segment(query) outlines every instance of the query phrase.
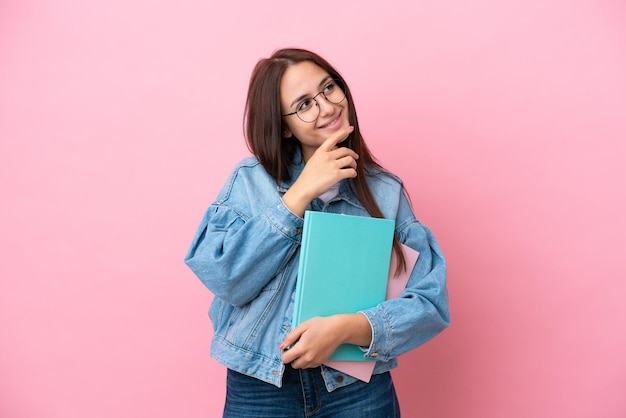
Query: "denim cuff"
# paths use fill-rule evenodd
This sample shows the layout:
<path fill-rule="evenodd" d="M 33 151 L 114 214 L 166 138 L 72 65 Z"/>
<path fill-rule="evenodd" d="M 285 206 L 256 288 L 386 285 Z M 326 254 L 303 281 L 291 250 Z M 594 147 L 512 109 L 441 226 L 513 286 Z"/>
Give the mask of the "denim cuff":
<path fill-rule="evenodd" d="M 370 324 L 372 331 L 372 341 L 369 347 L 364 348 L 365 353 L 365 357 L 374 358 L 378 360 L 387 361 L 390 359 L 389 352 L 390 343 L 386 330 L 389 325 L 384 312 L 380 307 L 375 307 L 370 309 L 358 312 L 364 314 Z"/>
<path fill-rule="evenodd" d="M 266 210 L 265 215 L 272 225 L 285 236 L 297 242 L 301 242 L 304 220 L 292 212 L 286 207 L 281 198 L 280 202 Z"/>

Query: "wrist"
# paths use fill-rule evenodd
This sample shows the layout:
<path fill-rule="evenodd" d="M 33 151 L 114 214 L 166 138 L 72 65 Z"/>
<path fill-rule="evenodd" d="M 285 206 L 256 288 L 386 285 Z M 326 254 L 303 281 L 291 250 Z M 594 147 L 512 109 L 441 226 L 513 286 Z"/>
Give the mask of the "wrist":
<path fill-rule="evenodd" d="M 298 190 L 295 184 L 284 194 L 282 198 L 283 202 L 288 209 L 293 213 L 300 217 L 303 217 L 305 211 L 309 204 L 315 197 L 310 197 Z"/>
<path fill-rule="evenodd" d="M 337 315 L 339 320 L 341 321 L 340 342 L 343 344 L 352 344 L 365 347 L 369 347 L 371 345 L 372 337 L 372 331 L 371 326 L 366 316 L 360 312 L 355 314 L 345 314 Z"/>

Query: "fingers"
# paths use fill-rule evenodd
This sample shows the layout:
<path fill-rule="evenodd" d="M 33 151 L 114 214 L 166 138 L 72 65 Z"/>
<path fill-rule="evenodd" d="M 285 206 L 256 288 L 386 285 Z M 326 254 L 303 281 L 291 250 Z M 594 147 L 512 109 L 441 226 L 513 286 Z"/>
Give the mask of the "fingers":
<path fill-rule="evenodd" d="M 316 367 L 323 363 L 335 350 L 340 340 L 333 326 L 335 322 L 329 317 L 316 317 L 305 321 L 288 334 L 279 346 L 283 350 L 288 347 L 292 347 L 282 353 L 281 359 L 284 364 L 290 364 L 295 368 L 303 368 Z"/>
<path fill-rule="evenodd" d="M 301 324 L 288 333 L 284 339 L 279 346 L 279 349 L 283 350 L 282 360 L 284 364 L 288 364 L 295 360 L 299 357 L 299 350 L 294 348 L 298 345 L 294 345 L 300 338 L 305 331 L 307 329 Z"/>
<path fill-rule="evenodd" d="M 312 367 L 312 354 L 309 347 L 307 350 L 307 341 L 301 341 L 303 335 L 309 328 L 310 320 L 309 322 L 305 321 L 289 332 L 279 346 L 279 347 L 283 352 L 281 359 L 284 364 L 290 364 L 295 368 L 301 368 Z"/>
<path fill-rule="evenodd" d="M 290 364 L 295 369 L 316 367 L 323 363 L 321 360 L 317 359 L 313 352 L 305 350 L 299 349 L 298 344 L 297 344 L 292 348 L 283 352 L 281 359 L 284 364 Z"/>
<path fill-rule="evenodd" d="M 347 139 L 348 135 L 353 132 L 354 128 L 353 126 L 349 126 L 349 127 L 341 129 L 336 132 L 325 140 L 320 147 L 321 148 L 327 151 L 332 150 L 338 144 L 346 139 Z"/>
<path fill-rule="evenodd" d="M 338 174 L 340 178 L 354 178 L 358 175 L 357 172 L 357 163 L 356 159 L 351 155 L 349 155 L 344 157 L 336 159 L 335 162 L 339 174 Z"/>
<path fill-rule="evenodd" d="M 304 327 L 298 326 L 290 332 L 287 335 L 284 339 L 279 346 L 279 349 L 284 350 L 288 349 L 290 347 L 297 342 L 304 331 L 306 329 L 302 328 Z"/>
<path fill-rule="evenodd" d="M 351 149 L 346 147 L 341 147 L 339 148 L 335 148 L 334 150 L 330 151 L 329 152 L 329 153 L 332 157 L 333 158 L 337 160 L 347 157 L 351 158 L 353 160 L 357 160 L 359 157 L 357 153 Z"/>
<path fill-rule="evenodd" d="M 290 211 L 298 216 L 302 216 L 310 202 L 326 191 L 335 184 L 344 179 L 357 177 L 357 161 L 359 157 L 355 151 L 347 147 L 335 147 L 338 143 L 344 140 L 355 129 L 351 126 L 335 132 L 320 145 L 306 161 L 305 167 L 292 186 L 281 198 Z"/>
<path fill-rule="evenodd" d="M 337 160 L 339 167 L 344 168 L 351 168 L 356 170 L 357 166 L 357 162 L 356 159 L 351 156 L 347 156 Z"/>
<path fill-rule="evenodd" d="M 297 360 L 297 356 L 293 350 L 293 349 L 283 351 L 281 358 L 283 364 L 288 364 L 292 363 L 296 358 Z"/>
<path fill-rule="evenodd" d="M 295 369 L 314 368 L 319 366 L 323 363 L 321 362 L 316 361 L 313 359 L 309 360 L 304 357 L 306 356 L 301 356 L 288 363 L 283 363 L 285 364 L 289 364 Z"/>

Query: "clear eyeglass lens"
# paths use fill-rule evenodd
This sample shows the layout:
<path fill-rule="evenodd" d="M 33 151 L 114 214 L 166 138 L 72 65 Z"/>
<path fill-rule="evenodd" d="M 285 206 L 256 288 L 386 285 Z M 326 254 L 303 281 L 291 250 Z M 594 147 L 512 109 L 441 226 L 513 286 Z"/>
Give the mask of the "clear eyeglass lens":
<path fill-rule="evenodd" d="M 332 103 L 337 104 L 343 101 L 345 94 L 336 81 L 332 82 L 334 83 L 328 85 L 324 91 L 324 95 L 327 100 Z"/>
<path fill-rule="evenodd" d="M 298 110 L 297 114 L 300 119 L 305 122 L 312 122 L 316 120 L 319 114 L 319 108 L 314 102 L 309 106 L 303 107 Z"/>
<path fill-rule="evenodd" d="M 322 92 L 322 94 L 327 101 L 334 104 L 340 104 L 345 98 L 345 94 L 336 81 L 328 84 Z M 311 102 L 307 104 L 309 105 L 301 106 L 297 112 L 297 116 L 304 122 L 313 122 L 319 117 L 319 105 L 312 99 L 307 99 Z M 319 101 L 319 98 L 314 99 Z"/>

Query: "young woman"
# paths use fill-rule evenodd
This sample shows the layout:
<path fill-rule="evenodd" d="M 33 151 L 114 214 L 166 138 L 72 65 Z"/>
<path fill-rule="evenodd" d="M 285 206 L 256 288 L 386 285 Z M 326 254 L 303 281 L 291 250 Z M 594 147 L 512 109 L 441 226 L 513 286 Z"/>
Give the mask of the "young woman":
<path fill-rule="evenodd" d="M 389 371 L 397 366 L 396 357 L 432 339 L 449 324 L 448 299 L 445 285 L 446 265 L 440 249 L 429 229 L 416 219 L 400 179 L 381 167 L 370 153 L 361 135 L 354 105 L 348 84 L 329 63 L 315 53 L 299 49 L 282 49 L 257 64 L 251 76 L 245 112 L 246 139 L 253 156 L 238 164 L 215 201 L 208 208 L 184 260 L 214 295 L 209 314 L 215 330 L 210 354 L 228 368 L 224 417 L 400 417 L 399 407 Z M 401 243 L 418 251 L 420 255 L 402 295 L 359 313 L 314 318 L 291 330 L 292 313 L 304 212 L 308 210 L 395 219 L 394 251 L 398 259 L 397 272 L 405 268 Z M 366 383 L 322 364 L 343 342 L 361 346 L 365 356 L 377 359 L 372 379 Z"/>

